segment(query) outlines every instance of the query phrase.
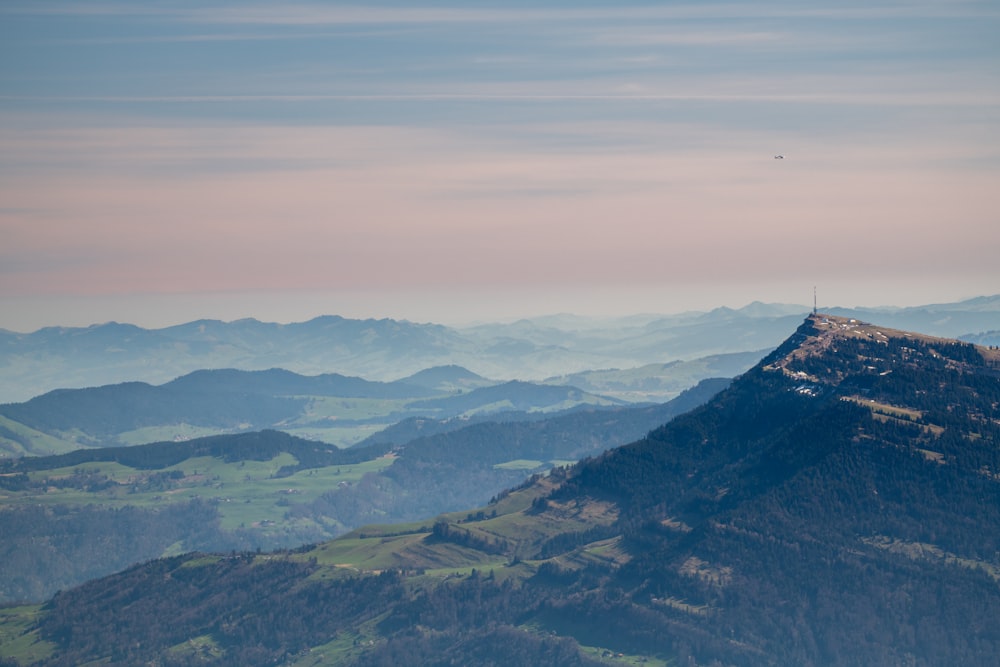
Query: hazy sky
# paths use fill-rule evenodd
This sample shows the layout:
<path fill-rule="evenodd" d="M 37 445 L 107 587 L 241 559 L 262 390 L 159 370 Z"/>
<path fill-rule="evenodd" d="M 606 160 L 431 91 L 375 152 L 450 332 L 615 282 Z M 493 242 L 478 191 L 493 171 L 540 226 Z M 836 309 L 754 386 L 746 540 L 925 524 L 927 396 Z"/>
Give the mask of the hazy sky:
<path fill-rule="evenodd" d="M 0 327 L 24 332 L 48 324 L 87 324 L 114 319 L 156 327 L 203 317 L 293 321 L 323 314 L 451 322 L 570 311 L 586 314 L 677 311 L 761 301 L 809 303 L 816 284 L 822 305 L 911 305 L 1000 293 L 1000 5 L 991 1 L 739 2 L 357 2 L 152 2 L 5 0 L 0 5 Z"/>

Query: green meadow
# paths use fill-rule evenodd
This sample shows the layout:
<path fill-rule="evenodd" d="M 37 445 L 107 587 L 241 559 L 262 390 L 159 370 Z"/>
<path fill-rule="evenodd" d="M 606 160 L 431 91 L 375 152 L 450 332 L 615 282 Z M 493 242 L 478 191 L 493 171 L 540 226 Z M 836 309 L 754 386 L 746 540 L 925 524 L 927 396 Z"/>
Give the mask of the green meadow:
<path fill-rule="evenodd" d="M 97 462 L 27 473 L 33 487 L 26 491 L 0 491 L 0 506 L 31 505 L 99 505 L 112 508 L 130 506 L 150 508 L 197 499 L 209 500 L 216 504 L 223 529 L 250 528 L 268 532 L 286 521 L 285 516 L 290 505 L 313 502 L 324 492 L 358 482 L 366 473 L 382 471 L 393 463 L 394 457 L 388 455 L 354 464 L 299 470 L 290 475 L 277 476 L 280 469 L 299 463 L 292 454 L 283 453 L 270 460 L 229 462 L 213 457 L 195 457 L 157 471 L 143 470 L 113 462 Z"/>

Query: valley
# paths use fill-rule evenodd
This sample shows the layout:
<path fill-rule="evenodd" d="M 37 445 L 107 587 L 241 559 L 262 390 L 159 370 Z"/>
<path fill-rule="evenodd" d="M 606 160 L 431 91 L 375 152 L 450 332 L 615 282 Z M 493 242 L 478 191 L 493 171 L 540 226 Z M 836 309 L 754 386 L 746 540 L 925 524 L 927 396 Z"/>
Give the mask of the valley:
<path fill-rule="evenodd" d="M 268 550 L 294 547 L 335 537 L 366 523 L 409 521 L 482 503 L 530 475 L 636 439 L 670 418 L 703 402 L 729 383 L 725 380 L 706 381 L 664 405 L 594 407 L 553 415 L 502 412 L 502 422 L 488 419 L 409 420 L 371 440 L 346 449 L 270 430 L 141 445 L 79 449 L 62 455 L 0 460 L 0 528 L 5 536 L 0 553 L 0 601 L 37 600 L 63 588 L 147 559 L 190 551 Z M 101 551 L 109 542 L 115 544 L 113 556 Z"/>
<path fill-rule="evenodd" d="M 458 367 L 425 370 L 438 376 L 436 385 L 410 383 L 406 379 L 388 384 L 334 374 L 305 376 L 277 369 L 262 371 L 215 370 L 197 371 L 158 386 L 135 382 L 81 389 L 54 390 L 23 403 L 0 405 L 0 447 L 9 455 L 48 455 L 68 452 L 81 447 L 110 447 L 253 431 L 269 428 L 343 447 L 351 446 L 411 416 L 434 420 L 483 418 L 502 413 L 509 419 L 523 419 L 588 407 L 624 406 L 625 402 L 566 386 L 490 381 Z M 456 388 L 452 378 L 463 378 L 462 388 Z"/>
<path fill-rule="evenodd" d="M 155 659 L 167 664 L 244 664 L 333 665 L 422 664 L 682 664 L 761 665 L 786 664 L 991 664 L 1000 646 L 993 621 L 1000 612 L 996 557 L 1000 536 L 1000 368 L 1000 351 L 820 314 L 811 316 L 766 358 L 719 393 L 634 441 L 539 475 L 466 510 L 425 515 L 407 524 L 368 524 L 332 541 L 271 553 L 184 554 L 153 561 L 61 593 L 41 607 L 21 607 L 4 617 L 0 655 L 27 664 L 133 663 Z M 179 620 L 167 626 L 149 622 L 151 613 Z M 410 442 L 383 474 L 407 460 Z"/>

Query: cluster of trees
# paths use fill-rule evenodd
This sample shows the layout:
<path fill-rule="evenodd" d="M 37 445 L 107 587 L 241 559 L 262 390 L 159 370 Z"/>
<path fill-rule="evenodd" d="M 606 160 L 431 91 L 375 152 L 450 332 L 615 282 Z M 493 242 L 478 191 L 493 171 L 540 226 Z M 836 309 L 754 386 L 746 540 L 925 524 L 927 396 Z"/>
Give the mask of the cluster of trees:
<path fill-rule="evenodd" d="M 55 591 L 159 556 L 178 541 L 195 549 L 204 549 L 208 546 L 247 549 L 252 543 L 248 534 L 220 531 L 217 509 L 207 501 L 195 500 L 187 503 L 168 505 L 156 510 L 127 507 L 116 509 L 87 505 L 76 507 L 29 505 L 4 509 L 0 515 L 0 598 L 9 601 L 33 601 L 45 599 Z"/>
<path fill-rule="evenodd" d="M 236 666 L 274 664 L 383 614 L 389 607 L 407 596 L 400 577 L 392 572 L 377 576 L 317 581 L 302 585 L 317 566 L 287 553 L 262 556 L 237 552 L 227 557 L 194 554 L 153 561 L 55 596 L 48 604 L 38 629 L 42 638 L 60 645 L 60 652 L 42 665 L 77 665 L 100 659 L 110 665 L 158 664 L 176 666 L 213 664 Z M 197 651 L 169 650 L 200 636 L 209 636 L 218 654 L 206 656 Z"/>
<path fill-rule="evenodd" d="M 443 520 L 435 521 L 430 537 L 434 540 L 453 543 L 487 553 L 496 554 L 503 554 L 510 551 L 510 544 L 506 539 L 473 531 Z"/>

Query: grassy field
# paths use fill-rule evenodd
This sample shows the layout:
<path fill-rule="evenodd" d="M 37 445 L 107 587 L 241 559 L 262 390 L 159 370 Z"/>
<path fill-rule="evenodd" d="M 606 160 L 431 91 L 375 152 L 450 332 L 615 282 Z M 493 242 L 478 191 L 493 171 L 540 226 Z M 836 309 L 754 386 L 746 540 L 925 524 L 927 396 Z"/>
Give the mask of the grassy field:
<path fill-rule="evenodd" d="M 405 411 L 406 405 L 415 399 L 408 399 L 350 398 L 314 396 L 310 397 L 311 401 L 301 416 L 293 424 L 307 424 L 326 420 L 332 422 L 339 420 L 364 420 L 378 418 L 390 414 Z"/>
<path fill-rule="evenodd" d="M 299 656 L 294 662 L 289 663 L 291 667 L 331 667 L 345 662 L 357 657 L 374 639 L 360 634 L 350 633 L 341 633 L 335 639 L 322 645 L 311 648 L 306 655 Z"/>
<path fill-rule="evenodd" d="M 628 654 L 613 651 L 607 648 L 580 645 L 581 653 L 592 659 L 595 659 L 610 665 L 627 665 L 639 667 L 667 667 L 675 663 L 652 657 Z"/>
<path fill-rule="evenodd" d="M 350 422 L 340 423 L 334 419 L 309 422 L 299 426 L 284 426 L 281 430 L 292 435 L 306 439 L 332 444 L 341 448 L 349 447 L 390 426 L 393 422 L 374 422 L 359 424 Z M 136 445 L 154 442 L 188 440 L 201 437 L 234 433 L 234 429 L 223 429 L 194 426 L 182 423 L 178 424 L 149 427 L 123 433 L 118 436 L 118 440 L 124 445 Z M 78 448 L 75 444 L 72 449 Z"/>
<path fill-rule="evenodd" d="M 37 631 L 31 629 L 37 619 L 41 609 L 41 605 L 24 606 L 0 608 L 0 658 L 14 659 L 23 664 L 28 664 L 49 657 L 55 648 L 51 643 L 39 639 Z"/>
<path fill-rule="evenodd" d="M 845 396 L 842 400 L 847 400 L 858 404 L 868 408 L 873 412 L 877 412 L 903 419 L 916 422 L 922 419 L 923 415 L 920 411 L 912 409 L 888 404 L 858 396 Z"/>
<path fill-rule="evenodd" d="M 22 504 L 67 505 L 96 504 L 109 507 L 133 506 L 151 508 L 174 502 L 185 502 L 195 498 L 217 501 L 223 529 L 252 528 L 266 532 L 281 528 L 289 505 L 312 502 L 325 492 L 344 484 L 354 484 L 367 473 L 380 471 L 392 464 L 395 458 L 390 455 L 355 464 L 302 470 L 288 476 L 275 477 L 280 468 L 298 463 L 292 455 L 286 453 L 267 461 L 245 461 L 230 463 L 211 457 L 193 458 L 159 471 L 140 470 L 112 462 L 99 462 L 64 468 L 28 473 L 33 482 L 51 482 L 42 492 L 0 492 L 0 506 Z M 71 487 L 59 488 L 58 481 L 87 473 L 100 474 L 115 483 L 109 488 L 91 492 Z M 157 475 L 167 475 L 178 470 L 179 476 L 163 484 L 156 483 Z"/>
<path fill-rule="evenodd" d="M 72 441 L 61 439 L 38 431 L 6 417 L 0 415 L 0 427 L 10 432 L 22 440 L 27 440 L 27 445 L 0 435 L 0 456 L 44 455 L 59 454 L 65 453 L 79 448 L 78 444 Z"/>
<path fill-rule="evenodd" d="M 513 470 L 532 470 L 542 466 L 544 462 L 536 460 L 519 459 L 493 465 L 494 469 Z"/>
<path fill-rule="evenodd" d="M 534 553 L 544 541 L 557 534 L 585 530 L 597 524 L 610 524 L 617 516 L 616 508 L 609 504 L 595 501 L 567 506 L 551 504 L 545 512 L 528 512 L 533 500 L 552 488 L 552 482 L 541 477 L 533 485 L 515 492 L 479 512 L 459 512 L 441 515 L 435 519 L 416 523 L 366 526 L 296 556 L 305 559 L 314 559 L 322 565 L 367 572 L 398 568 L 423 571 L 423 576 L 439 578 L 468 575 L 473 568 L 483 571 L 493 570 L 498 578 L 523 578 L 534 574 L 537 563 L 521 561 L 519 555 Z M 482 543 L 506 546 L 497 553 L 490 553 L 453 542 L 436 539 L 431 534 L 433 523 L 443 521 Z M 617 540 L 605 540 L 576 550 L 579 561 L 617 562 Z M 483 517 L 469 520 L 476 515 Z"/>
<path fill-rule="evenodd" d="M 168 650 L 172 657 L 182 658 L 187 657 L 188 659 L 195 658 L 206 661 L 220 658 L 224 653 L 215 640 L 209 635 L 202 635 L 172 647 Z"/>
<path fill-rule="evenodd" d="M 352 446 L 392 425 L 390 422 L 381 423 L 347 424 L 338 425 L 333 421 L 330 426 L 320 426 L 313 424 L 297 427 L 285 427 L 280 430 L 292 435 L 306 439 L 332 444 L 340 448 L 346 448 Z"/>
<path fill-rule="evenodd" d="M 196 426 L 184 423 L 179 424 L 148 427 L 122 433 L 118 435 L 118 440 L 125 445 L 134 445 L 158 442 L 185 440 L 208 436 L 224 434 L 233 431 L 222 429 Z"/>

